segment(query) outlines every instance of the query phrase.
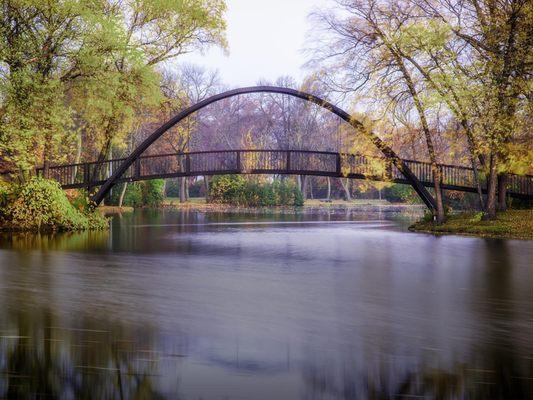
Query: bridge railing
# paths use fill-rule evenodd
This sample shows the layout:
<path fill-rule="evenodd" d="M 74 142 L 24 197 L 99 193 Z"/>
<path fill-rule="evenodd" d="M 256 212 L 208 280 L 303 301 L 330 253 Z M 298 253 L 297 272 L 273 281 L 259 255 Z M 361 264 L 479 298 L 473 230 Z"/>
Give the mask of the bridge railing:
<path fill-rule="evenodd" d="M 293 174 L 333 176 L 385 180 L 406 183 L 405 179 L 401 173 L 389 160 L 354 154 L 342 154 L 331 152 L 296 150 L 224 150 L 213 151 L 151 155 L 142 156 L 133 163 L 122 177 L 120 181 L 128 181 L 192 175 L 207 175 L 240 173 Z M 126 159 L 121 158 L 110 160 L 55 166 L 49 168 L 49 177 L 56 180 L 65 188 L 97 186 L 106 181 Z M 474 172 L 472 168 L 441 164 L 441 168 L 444 188 L 462 190 L 475 191 Z M 533 197 L 533 176 L 508 174 L 508 192 L 512 195 Z M 427 186 L 431 186 L 433 182 L 432 164 L 411 160 L 403 160 L 421 182 Z M 479 172 L 482 187 L 486 187 L 484 174 Z M 43 168 L 38 168 L 36 173 L 43 174 Z"/>
<path fill-rule="evenodd" d="M 109 178 L 112 174 L 121 164 L 126 159 L 114 159 L 112 160 L 99 161 L 84 163 L 80 163 L 68 165 L 51 166 L 48 173 L 48 177 L 57 181 L 63 186 L 70 186 L 74 187 L 89 186 L 95 184 L 99 184 Z M 134 174 L 132 165 L 123 176 L 123 179 L 131 179 Z M 41 167 L 36 169 L 37 175 L 42 175 L 45 170 Z"/>

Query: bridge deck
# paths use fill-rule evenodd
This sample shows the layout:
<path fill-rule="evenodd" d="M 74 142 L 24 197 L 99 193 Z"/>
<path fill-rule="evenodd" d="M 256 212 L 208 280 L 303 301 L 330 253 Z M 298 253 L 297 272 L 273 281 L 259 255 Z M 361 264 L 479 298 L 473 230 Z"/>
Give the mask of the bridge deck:
<path fill-rule="evenodd" d="M 345 154 L 330 152 L 293 150 L 226 150 L 141 156 L 124 174 L 120 182 L 189 176 L 231 174 L 276 174 L 307 175 L 339 177 L 408 183 L 396 167 L 382 159 L 376 159 L 354 154 Z M 49 172 L 50 178 L 57 180 L 64 189 L 100 186 L 104 183 L 125 159 L 114 159 L 104 161 L 52 166 Z M 473 168 L 449 165 L 440 165 L 443 176 L 443 189 L 475 192 Z M 533 175 L 514 175 L 510 174 L 508 181 L 508 192 L 510 196 L 533 199 Z M 403 160 L 421 182 L 428 187 L 433 187 L 431 166 L 429 163 L 410 160 Z M 42 168 L 38 168 L 37 172 L 42 174 Z"/>

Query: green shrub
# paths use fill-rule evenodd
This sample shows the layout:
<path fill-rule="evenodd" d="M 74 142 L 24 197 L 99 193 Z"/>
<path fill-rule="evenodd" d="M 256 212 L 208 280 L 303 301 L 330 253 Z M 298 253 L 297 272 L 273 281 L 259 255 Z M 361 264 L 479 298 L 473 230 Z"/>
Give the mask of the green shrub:
<path fill-rule="evenodd" d="M 0 182 L 0 212 L 1 214 L 3 208 L 7 205 L 8 199 L 11 192 L 11 185 L 5 182 L 1 181 Z"/>
<path fill-rule="evenodd" d="M 167 179 L 166 190 L 165 195 L 168 197 L 175 198 L 179 198 L 180 194 L 180 186 L 179 179 L 169 179 L 168 181 Z"/>
<path fill-rule="evenodd" d="M 275 181 L 272 183 L 260 183 L 247 181 L 242 175 L 224 175 L 214 177 L 210 187 L 210 200 L 216 203 L 230 204 L 238 206 L 258 207 L 287 205 L 290 206 L 302 206 L 304 201 L 302 193 L 295 185 L 285 182 Z"/>
<path fill-rule="evenodd" d="M 421 199 L 410 185 L 400 184 L 394 184 L 386 189 L 385 187 L 383 196 L 388 200 L 394 202 L 405 202 L 411 204 L 416 204 L 421 203 Z"/>
<path fill-rule="evenodd" d="M 143 205 L 150 207 L 160 207 L 164 199 L 164 188 L 165 184 L 164 180 L 160 179 L 156 179 L 143 182 L 142 189 Z"/>
<path fill-rule="evenodd" d="M 188 193 L 190 198 L 205 197 L 205 184 L 203 179 L 198 179 L 191 183 L 190 181 L 187 182 L 188 188 Z M 165 196 L 173 198 L 180 198 L 180 186 L 179 179 L 168 179 L 166 183 Z"/>
<path fill-rule="evenodd" d="M 75 231 L 93 229 L 105 229 L 108 225 L 107 220 L 98 213 L 78 209 L 70 203 L 65 193 L 57 182 L 40 178 L 33 178 L 28 183 L 12 188 L 12 195 L 3 208 L 3 219 L 12 229 L 19 230 L 48 231 Z"/>
<path fill-rule="evenodd" d="M 136 208 L 145 206 L 150 207 L 159 207 L 162 203 L 164 199 L 164 191 L 165 181 L 160 179 L 158 180 L 154 180 L 130 183 L 127 186 L 122 205 Z M 114 187 L 111 194 L 107 200 L 107 204 L 114 205 L 118 205 L 120 196 L 123 188 L 123 183 Z"/>
<path fill-rule="evenodd" d="M 143 200 L 142 182 L 136 182 L 128 184 L 123 201 L 123 206 L 137 207 L 141 207 L 144 205 Z M 118 203 L 118 198 L 120 195 L 121 191 L 117 191 L 117 205 Z"/>

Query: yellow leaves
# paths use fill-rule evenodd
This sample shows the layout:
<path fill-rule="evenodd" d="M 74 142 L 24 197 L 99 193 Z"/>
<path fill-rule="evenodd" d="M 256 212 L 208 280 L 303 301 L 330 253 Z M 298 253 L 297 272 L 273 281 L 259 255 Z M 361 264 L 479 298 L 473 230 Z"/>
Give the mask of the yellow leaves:
<path fill-rule="evenodd" d="M 452 31 L 450 26 L 439 20 L 435 19 L 427 19 L 423 20 L 419 20 L 405 25 L 395 33 L 395 43 L 401 47 L 414 51 L 421 50 L 426 52 L 443 50 L 445 45 L 448 43 L 451 37 Z"/>

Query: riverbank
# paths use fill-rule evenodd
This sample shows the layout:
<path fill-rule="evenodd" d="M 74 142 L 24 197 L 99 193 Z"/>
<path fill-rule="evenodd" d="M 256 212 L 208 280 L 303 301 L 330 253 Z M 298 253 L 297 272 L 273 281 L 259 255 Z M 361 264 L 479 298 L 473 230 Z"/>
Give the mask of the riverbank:
<path fill-rule="evenodd" d="M 208 212 L 238 212 L 259 213 L 267 211 L 300 212 L 342 211 L 353 210 L 364 212 L 371 212 L 375 211 L 388 212 L 410 212 L 421 215 L 425 209 L 425 205 L 419 205 L 392 203 L 385 200 L 357 199 L 349 201 L 339 200 L 326 201 L 314 199 L 306 200 L 304 205 L 300 207 L 285 206 L 269 207 L 240 207 L 228 204 L 206 203 L 205 198 L 193 198 L 184 203 L 180 203 L 179 199 L 173 198 L 166 198 L 163 202 L 163 207 L 181 210 Z"/>
<path fill-rule="evenodd" d="M 97 209 L 101 214 L 106 216 L 111 215 L 119 214 L 124 213 L 131 212 L 135 211 L 133 207 L 125 206 L 120 207 L 118 206 L 99 206 Z"/>
<path fill-rule="evenodd" d="M 480 213 L 464 213 L 450 216 L 444 224 L 437 225 L 432 222 L 421 221 L 414 224 L 409 228 L 411 231 L 432 233 L 439 234 L 449 234 L 499 238 L 533 240 L 533 210 L 511 210 L 497 214 L 497 219 L 493 221 L 482 221 Z"/>

